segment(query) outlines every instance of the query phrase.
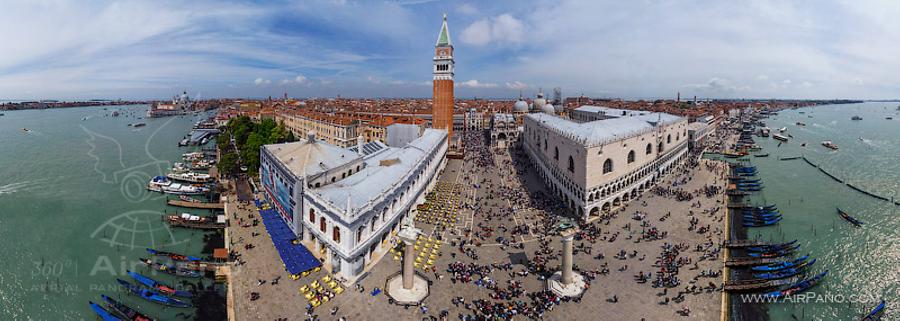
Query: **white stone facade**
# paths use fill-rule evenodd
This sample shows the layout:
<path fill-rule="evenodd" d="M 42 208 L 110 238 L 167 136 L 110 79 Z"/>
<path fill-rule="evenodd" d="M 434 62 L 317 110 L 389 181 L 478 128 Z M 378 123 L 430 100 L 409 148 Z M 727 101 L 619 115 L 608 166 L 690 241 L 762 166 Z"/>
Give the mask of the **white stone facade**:
<path fill-rule="evenodd" d="M 413 212 L 418 204 L 423 203 L 425 196 L 433 187 L 446 162 L 445 156 L 447 149 L 446 131 L 426 129 L 420 138 L 401 148 L 385 148 L 372 154 L 344 160 L 347 154 L 339 153 L 341 164 L 311 175 L 298 171 L 295 165 L 289 165 L 297 157 L 313 157 L 316 162 L 331 155 L 279 155 L 276 144 L 262 147 L 260 172 L 266 196 L 306 246 L 324 262 L 324 268 L 352 283 L 388 251 L 392 235 L 399 230 L 402 219 Z M 307 149 L 314 153 L 324 150 L 322 146 Z"/>
<path fill-rule="evenodd" d="M 652 186 L 670 169 L 686 155 L 688 143 L 687 119 L 665 114 L 643 113 L 624 115 L 579 123 L 552 115 L 530 114 L 524 118 L 523 146 L 532 163 L 551 191 L 565 202 L 566 206 L 586 220 L 594 219 L 617 208 Z"/>

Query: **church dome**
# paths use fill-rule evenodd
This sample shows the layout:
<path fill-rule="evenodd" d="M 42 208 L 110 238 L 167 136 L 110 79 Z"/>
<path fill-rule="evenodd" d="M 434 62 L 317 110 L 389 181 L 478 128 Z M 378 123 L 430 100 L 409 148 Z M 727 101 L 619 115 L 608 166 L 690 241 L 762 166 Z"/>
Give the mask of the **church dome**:
<path fill-rule="evenodd" d="M 513 111 L 516 112 L 528 112 L 528 107 L 529 109 L 528 103 L 522 100 L 518 100 L 514 105 Z"/>
<path fill-rule="evenodd" d="M 548 103 L 541 107 L 541 111 L 544 113 L 549 114 L 555 114 L 556 111 L 552 104 Z"/>

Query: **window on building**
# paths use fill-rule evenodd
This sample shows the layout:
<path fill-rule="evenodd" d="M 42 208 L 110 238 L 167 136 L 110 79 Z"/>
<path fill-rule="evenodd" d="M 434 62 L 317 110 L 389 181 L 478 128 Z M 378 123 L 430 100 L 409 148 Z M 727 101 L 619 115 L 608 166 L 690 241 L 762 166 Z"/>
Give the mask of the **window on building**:
<path fill-rule="evenodd" d="M 646 152 L 644 152 L 648 155 L 652 153 L 652 144 L 648 143 L 646 147 Z"/>
<path fill-rule="evenodd" d="M 568 159 L 568 169 L 569 171 L 574 173 L 574 161 L 572 156 L 569 156 Z"/>
<path fill-rule="evenodd" d="M 310 223 L 315 223 L 315 210 L 311 208 L 309 210 L 309 219 Z"/>
<path fill-rule="evenodd" d="M 667 139 L 666 143 L 669 144 L 671 143 L 671 134 L 669 134 L 668 136 L 667 134 Z"/>
<path fill-rule="evenodd" d="M 658 144 L 657 153 L 662 153 L 663 151 L 663 146 L 664 148 L 663 142 L 661 142 Z"/>
<path fill-rule="evenodd" d="M 326 221 L 324 217 L 320 218 L 320 231 L 324 233 L 325 231 L 326 233 L 326 225 L 327 227 Z"/>
<path fill-rule="evenodd" d="M 604 163 L 603 164 L 603 172 L 604 174 L 611 173 L 613 170 L 613 163 L 611 159 L 606 159 Z"/>
<path fill-rule="evenodd" d="M 627 159 L 627 163 L 629 164 L 634 162 L 635 160 L 635 152 L 632 150 L 628 152 Z"/>
<path fill-rule="evenodd" d="M 333 241 L 337 242 L 335 243 L 340 243 L 341 241 L 341 235 L 339 227 L 335 226 L 333 228 Z"/>
<path fill-rule="evenodd" d="M 555 147 L 554 158 L 555 160 L 559 160 L 559 152 L 558 147 Z"/>

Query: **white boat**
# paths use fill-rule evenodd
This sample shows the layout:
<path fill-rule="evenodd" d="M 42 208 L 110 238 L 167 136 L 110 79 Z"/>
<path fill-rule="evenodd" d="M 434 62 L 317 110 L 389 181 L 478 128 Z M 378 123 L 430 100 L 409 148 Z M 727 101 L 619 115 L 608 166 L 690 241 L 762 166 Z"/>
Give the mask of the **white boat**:
<path fill-rule="evenodd" d="M 152 178 L 150 182 L 148 184 L 148 190 L 158 192 L 162 192 L 164 187 L 170 186 L 172 182 L 167 179 L 166 177 L 162 176 L 157 176 L 153 178 Z"/>
<path fill-rule="evenodd" d="M 788 138 L 779 134 L 774 134 L 772 137 L 777 140 L 785 142 L 789 141 L 788 140 Z"/>
<path fill-rule="evenodd" d="M 788 129 L 785 127 L 781 127 L 783 128 L 779 129 L 780 132 L 784 132 Z"/>
<path fill-rule="evenodd" d="M 166 177 L 173 180 L 189 182 L 194 183 L 205 183 L 211 181 L 211 176 L 208 174 L 197 173 L 191 172 L 183 172 L 181 173 L 170 173 L 166 175 Z"/>
<path fill-rule="evenodd" d="M 148 184 L 148 190 L 152 191 L 178 195 L 192 195 L 201 194 L 210 190 L 208 188 L 179 183 L 174 183 L 165 177 L 163 176 L 155 176 Z"/>
<path fill-rule="evenodd" d="M 186 153 L 182 155 L 183 159 L 190 161 L 199 160 L 205 158 L 205 154 L 201 152 L 192 152 L 190 153 Z"/>
<path fill-rule="evenodd" d="M 200 187 L 186 184 L 176 183 L 171 183 L 171 184 L 162 188 L 163 193 L 178 195 L 193 195 L 202 194 L 208 191 L 208 189 L 204 187 Z"/>

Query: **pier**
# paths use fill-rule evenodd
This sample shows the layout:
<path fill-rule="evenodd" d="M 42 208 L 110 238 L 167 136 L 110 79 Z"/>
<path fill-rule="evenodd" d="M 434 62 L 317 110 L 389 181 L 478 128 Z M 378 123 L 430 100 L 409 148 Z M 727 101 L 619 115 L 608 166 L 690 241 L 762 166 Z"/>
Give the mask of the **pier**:
<path fill-rule="evenodd" d="M 194 202 L 172 199 L 167 200 L 167 205 L 175 206 L 179 207 L 201 209 L 220 210 L 224 210 L 224 203 L 220 202 L 214 202 L 216 203 L 208 202 Z"/>

